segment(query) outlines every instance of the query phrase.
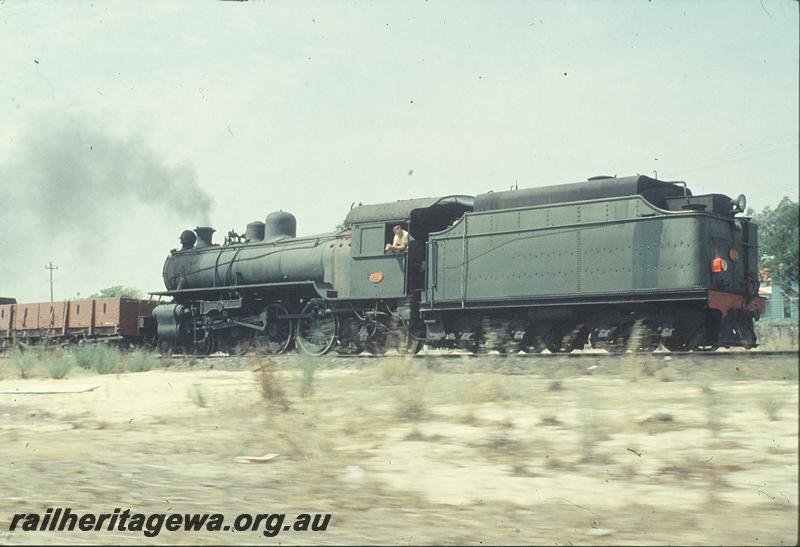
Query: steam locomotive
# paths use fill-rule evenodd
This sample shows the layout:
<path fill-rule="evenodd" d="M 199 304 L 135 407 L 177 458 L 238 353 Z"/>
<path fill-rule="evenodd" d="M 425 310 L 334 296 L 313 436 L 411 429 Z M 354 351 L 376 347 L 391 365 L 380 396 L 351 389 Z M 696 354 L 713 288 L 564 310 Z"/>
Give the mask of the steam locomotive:
<path fill-rule="evenodd" d="M 172 299 L 154 308 L 152 316 L 160 348 L 206 354 L 219 350 L 234 353 L 258 348 L 267 353 L 283 353 L 294 347 L 309 354 L 399 351 L 416 352 L 421 345 L 505 352 L 568 352 L 588 345 L 614 352 L 630 348 L 648 352 L 662 345 L 671 350 L 708 350 L 723 346 L 755 347 L 754 324 L 765 305 L 758 295 L 758 227 L 743 215 L 746 197 L 731 198 L 721 194 L 693 195 L 684 182 L 669 182 L 639 175 L 627 177 L 595 177 L 582 182 L 516 190 L 414 199 L 350 208 L 340 231 L 297 238 L 295 216 L 282 210 L 247 225 L 244 235 L 230 232 L 222 245 L 213 243 L 213 228 L 201 227 L 181 233 L 181 248 L 172 250 L 163 267 L 164 291 L 152 294 Z M 406 253 L 385 252 L 396 224 L 410 233 Z"/>

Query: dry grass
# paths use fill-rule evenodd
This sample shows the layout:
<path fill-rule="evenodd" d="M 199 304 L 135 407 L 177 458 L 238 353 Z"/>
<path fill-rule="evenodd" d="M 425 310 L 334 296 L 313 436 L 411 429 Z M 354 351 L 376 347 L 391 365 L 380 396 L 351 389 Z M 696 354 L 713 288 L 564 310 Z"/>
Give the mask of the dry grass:
<path fill-rule="evenodd" d="M 45 376 L 55 379 L 63 379 L 74 366 L 74 359 L 69 353 L 61 351 L 49 351 L 39 348 L 12 352 L 5 361 L 10 369 L 14 371 L 15 375 L 22 379 Z"/>
<path fill-rule="evenodd" d="M 12 442 L 0 443 L 0 458 L 15 462 L 26 481 L 11 481 L 3 495 L 43 507 L 56 497 L 84 505 L 132 498 L 144 511 L 155 511 L 178 498 L 181 511 L 201 511 L 208 503 L 247 513 L 247 500 L 267 498 L 276 506 L 303 507 L 310 503 L 335 509 L 337 526 L 326 536 L 331 543 L 404 543 L 413 535 L 421 543 L 464 543 L 477 536 L 487 543 L 516 543 L 533 530 L 543 542 L 594 543 L 594 536 L 584 535 L 589 522 L 602 519 L 601 528 L 614 528 L 611 543 L 637 543 L 645 529 L 652 543 L 732 543 L 745 532 L 756 532 L 764 544 L 793 538 L 796 501 L 796 414 L 787 409 L 797 403 L 796 388 L 779 377 L 745 383 L 739 376 L 715 377 L 712 395 L 701 390 L 697 372 L 690 378 L 676 367 L 671 384 L 644 373 L 636 383 L 629 383 L 617 357 L 602 360 L 602 374 L 584 376 L 584 365 L 547 369 L 527 375 L 497 377 L 486 370 L 439 374 L 391 357 L 386 372 L 379 361 L 342 370 L 319 367 L 312 375 L 313 396 L 302 397 L 302 362 L 286 365 L 253 358 L 253 371 L 185 370 L 92 379 L 104 387 L 75 397 L 19 397 L 2 425 Z M 750 394 L 781 394 L 786 406 L 775 411 L 776 420 L 770 423 L 755 399 L 740 405 Z M 241 465 L 230 461 L 237 456 L 269 453 L 279 456 L 264 465 Z M 81 458 L 99 486 L 74 473 L 72 462 Z M 705 502 L 705 490 L 714 491 L 726 510 Z M 757 486 L 775 499 L 754 492 L 749 471 L 767 486 Z M 75 443 L 75 430 L 57 427 L 67 422 L 80 424 L 81 443 Z M 175 541 L 215 541 L 201 533 Z M 523 533 L 494 525 L 505 518 Z M 555 372 L 567 390 L 551 390 Z M 36 427 L 53 428 L 43 440 Z M 694 522 L 676 521 L 675 515 L 690 515 Z M 194 385 L 199 399 L 185 396 Z M 286 544 L 305 539 L 286 535 Z M 712 409 L 720 422 L 708 420 Z M 713 427 L 724 433 L 713 439 Z M 376 531 L 376 519 L 387 525 Z"/>
<path fill-rule="evenodd" d="M 456 418 L 456 422 L 465 425 L 475 426 L 479 426 L 482 422 L 476 415 L 475 413 L 471 411 Z"/>
<path fill-rule="evenodd" d="M 429 417 L 429 411 L 426 399 L 426 390 L 425 386 L 422 382 L 418 381 L 409 383 L 405 390 L 402 390 L 399 394 L 395 409 L 395 416 L 398 420 L 408 422 L 414 422 L 423 420 Z"/>
<path fill-rule="evenodd" d="M 138 349 L 137 349 L 126 356 L 124 368 L 130 372 L 143 372 L 151 370 L 157 366 L 159 362 L 158 358 L 154 353 Z"/>
<path fill-rule="evenodd" d="M 581 408 L 579 414 L 580 421 L 577 429 L 581 451 L 581 462 L 585 463 L 602 461 L 598 458 L 597 447 L 598 443 L 609 438 L 601 424 L 601 419 L 600 414 L 605 407 L 605 402 L 599 398 L 592 388 L 590 387 L 583 390 L 580 397 Z"/>
<path fill-rule="evenodd" d="M 503 401 L 511 399 L 511 395 L 506 386 L 505 379 L 487 375 L 481 375 L 476 377 L 475 381 L 466 388 L 464 395 L 464 401 L 468 403 L 478 404 L 483 403 Z"/>
<path fill-rule="evenodd" d="M 43 362 L 45 368 L 49 376 L 54 379 L 62 379 L 68 374 L 73 367 L 74 363 L 72 358 L 70 355 L 63 352 L 59 352 L 46 357 Z"/>
<path fill-rule="evenodd" d="M 83 369 L 92 370 L 99 374 L 105 374 L 120 373 L 125 371 L 125 364 L 121 357 L 120 351 L 115 347 L 100 343 L 87 343 L 71 348 L 70 353 L 74 358 L 77 365 Z"/>
<path fill-rule="evenodd" d="M 487 438 L 484 444 L 484 447 L 491 451 L 501 453 L 504 455 L 509 455 L 519 451 L 521 447 L 521 443 L 517 440 L 513 438 L 508 428 L 500 427 L 494 430 Z"/>
<path fill-rule="evenodd" d="M 442 435 L 436 434 L 427 435 L 422 432 L 417 428 L 413 428 L 403 439 L 405 441 L 418 441 L 434 443 L 440 443 L 446 441 L 446 437 Z"/>
<path fill-rule="evenodd" d="M 541 418 L 540 425 L 551 426 L 559 426 L 564 424 L 560 421 L 557 417 L 553 415 L 548 415 Z"/>
<path fill-rule="evenodd" d="M 25 379 L 31 378 L 34 374 L 34 370 L 40 359 L 39 352 L 35 350 L 28 350 L 23 352 L 17 351 L 12 353 L 8 359 L 12 367 L 20 378 Z"/>
<path fill-rule="evenodd" d="M 405 381 L 415 376 L 417 372 L 411 360 L 400 358 L 388 358 L 383 360 L 377 369 L 379 375 L 385 382 L 394 383 Z"/>
<path fill-rule="evenodd" d="M 303 354 L 300 360 L 301 370 L 302 372 L 300 384 L 300 393 L 301 397 L 310 397 L 314 391 L 314 377 L 317 367 L 317 358 L 309 354 Z"/>
<path fill-rule="evenodd" d="M 785 401 L 782 396 L 777 393 L 769 392 L 761 392 L 755 398 L 756 405 L 767 417 L 771 421 L 777 421 L 779 418 L 779 414 L 785 405 Z"/>
<path fill-rule="evenodd" d="M 269 408 L 278 408 L 282 410 L 287 410 L 291 407 L 285 390 L 275 370 L 275 366 L 272 360 L 267 358 L 259 361 L 252 369 L 256 375 L 258 383 L 260 387 L 262 398 Z"/>
<path fill-rule="evenodd" d="M 189 389 L 188 393 L 190 399 L 195 405 L 199 407 L 204 408 L 208 406 L 208 400 L 206 395 L 205 390 L 202 385 L 198 384 L 193 384 Z"/>

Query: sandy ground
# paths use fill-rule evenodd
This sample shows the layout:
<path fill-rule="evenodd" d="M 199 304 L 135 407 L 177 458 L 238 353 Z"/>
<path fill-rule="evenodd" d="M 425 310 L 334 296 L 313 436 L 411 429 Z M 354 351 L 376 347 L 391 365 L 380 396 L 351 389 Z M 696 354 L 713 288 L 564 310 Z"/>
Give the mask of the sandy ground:
<path fill-rule="evenodd" d="M 266 400 L 256 359 L 241 370 L 208 370 L 201 361 L 196 367 L 100 376 L 74 370 L 65 380 L 13 378 L 7 370 L 0 388 L 99 384 L 93 392 L 61 394 L 0 394 L 0 543 L 135 543 L 496 544 L 797 544 L 798 532 L 798 380 L 796 359 L 748 360 L 722 367 L 680 366 L 661 357 L 626 356 L 543 366 L 533 374 L 507 375 L 489 373 L 491 363 L 475 359 L 441 371 L 424 359 L 389 357 L 343 369 L 317 368 L 312 392 L 303 397 L 299 358 L 279 363 L 269 386 L 283 388 L 288 409 L 275 396 Z M 257 532 L 165 532 L 152 540 L 131 532 L 8 532 L 12 512 L 43 512 L 53 506 L 69 506 L 75 511 L 111 512 L 116 506 L 142 512 L 173 512 L 274 513 L 329 512 L 334 516 L 326 532 L 284 532 L 270 539 Z M 240 464 L 236 456 L 278 453 L 268 464 Z"/>

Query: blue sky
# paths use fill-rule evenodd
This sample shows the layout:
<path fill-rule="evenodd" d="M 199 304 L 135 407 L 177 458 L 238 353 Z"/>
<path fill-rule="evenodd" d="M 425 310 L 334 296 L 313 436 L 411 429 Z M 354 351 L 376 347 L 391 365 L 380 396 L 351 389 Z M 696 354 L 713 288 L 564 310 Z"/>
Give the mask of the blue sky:
<path fill-rule="evenodd" d="M 29 300 L 47 296 L 45 265 L 50 259 L 61 265 L 56 293 L 63 298 L 121 283 L 158 291 L 162 261 L 182 228 L 196 226 L 201 213 L 178 216 L 167 205 L 120 194 L 117 210 L 91 218 L 92 203 L 105 203 L 103 179 L 87 182 L 80 199 L 60 199 L 39 216 L 36 195 L 19 190 L 33 179 L 27 173 L 49 160 L 74 161 L 73 147 L 91 147 L 98 136 L 117 143 L 115 155 L 137 141 L 170 173 L 182 170 L 194 174 L 197 188 L 215 201 L 209 220 L 222 233 L 281 208 L 296 213 L 300 233 L 326 232 L 342 219 L 352 202 L 379 202 L 428 195 L 463 193 L 577 181 L 599 174 L 658 174 L 660 178 L 685 180 L 695 192 L 745 193 L 757 209 L 798 193 L 798 11 L 796 2 L 655 2 L 258 2 L 5 2 L 0 6 L 0 190 L 15 207 L 0 213 L 0 251 L 14 259 L 0 263 L 0 292 Z M 98 239 L 60 229 L 78 210 L 95 226 Z M 52 132 L 57 144 L 39 142 Z"/>

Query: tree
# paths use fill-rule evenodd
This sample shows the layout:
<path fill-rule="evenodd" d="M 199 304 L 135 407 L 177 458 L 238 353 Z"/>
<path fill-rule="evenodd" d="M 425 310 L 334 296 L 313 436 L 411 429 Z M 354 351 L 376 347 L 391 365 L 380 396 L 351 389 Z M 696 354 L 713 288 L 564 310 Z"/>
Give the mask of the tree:
<path fill-rule="evenodd" d="M 798 225 L 800 205 L 785 196 L 774 209 L 767 207 L 752 216 L 759 227 L 759 240 L 760 266 L 768 271 L 773 283 L 785 290 L 792 292 L 796 289 L 800 272 L 799 256 L 800 239 L 798 233 Z"/>
<path fill-rule="evenodd" d="M 144 294 L 141 290 L 131 287 L 126 287 L 119 285 L 103 289 L 98 292 L 93 294 L 88 297 L 89 299 L 108 298 L 129 298 L 138 299 L 143 298 Z"/>

